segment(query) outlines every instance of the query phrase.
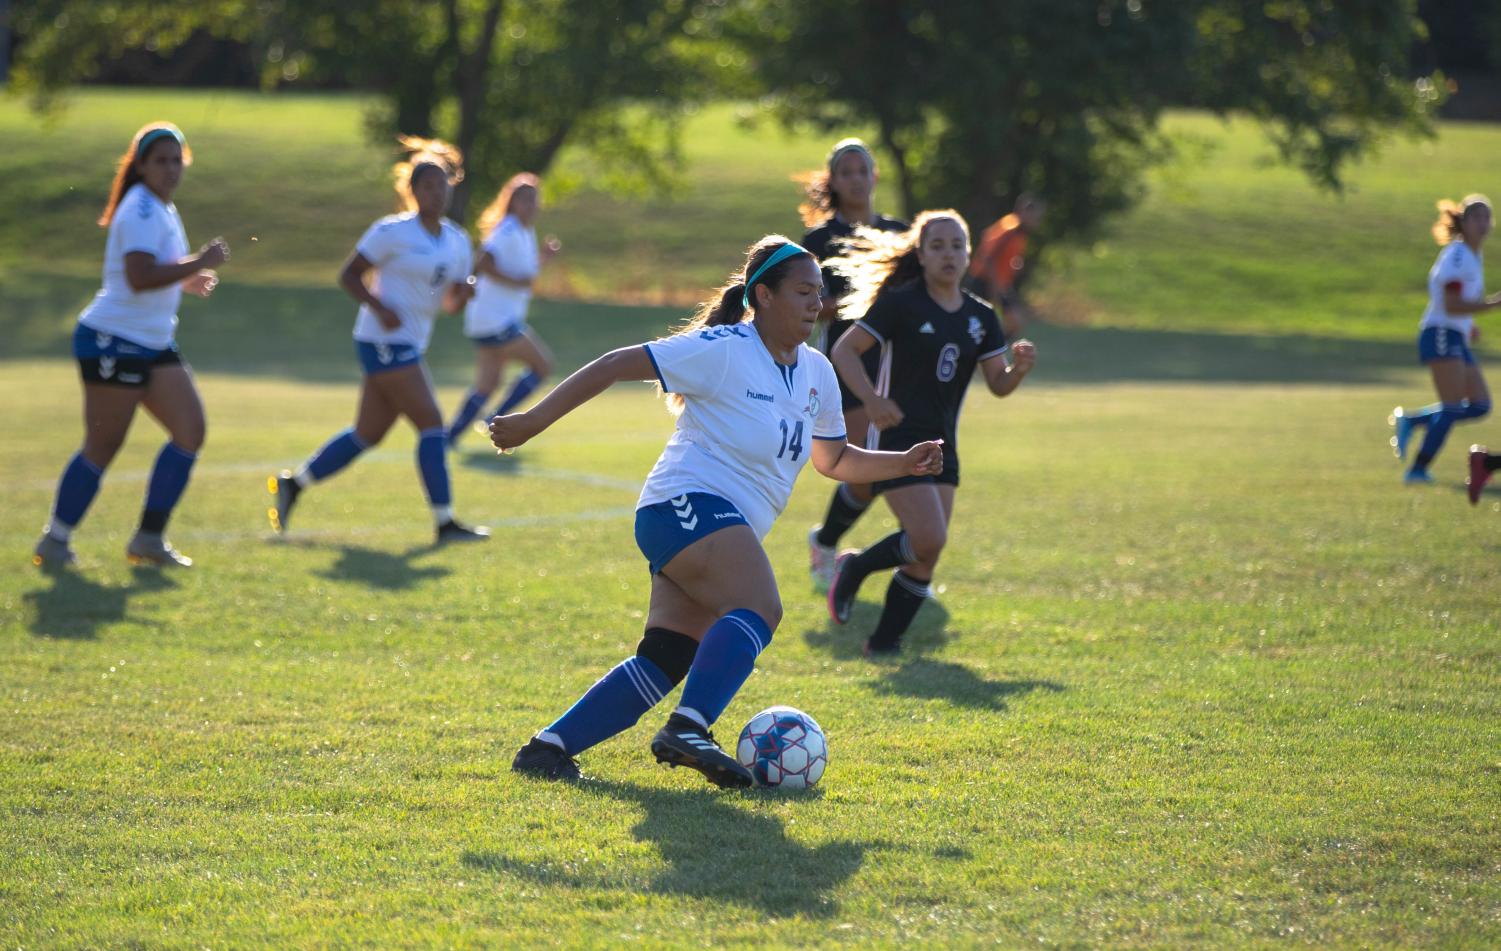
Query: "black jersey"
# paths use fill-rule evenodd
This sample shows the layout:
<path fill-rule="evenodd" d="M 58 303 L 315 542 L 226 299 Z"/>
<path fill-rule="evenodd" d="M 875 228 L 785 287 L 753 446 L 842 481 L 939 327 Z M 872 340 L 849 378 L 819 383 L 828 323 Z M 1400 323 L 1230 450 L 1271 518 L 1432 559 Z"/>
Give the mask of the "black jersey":
<path fill-rule="evenodd" d="M 823 224 L 806 232 L 801 245 L 809 251 L 821 262 L 838 255 L 842 250 L 838 245 L 842 239 L 850 237 L 855 232 L 855 225 L 841 219 L 837 215 L 829 217 Z M 847 283 L 843 278 L 825 268 L 822 273 L 827 295 L 835 299 L 842 298 L 848 289 Z M 878 214 L 870 226 L 876 230 L 892 232 L 905 231 L 908 227 L 908 223 Z"/>
<path fill-rule="evenodd" d="M 961 308 L 952 313 L 942 308 L 929 294 L 922 279 L 881 294 L 857 325 L 871 333 L 882 347 L 877 392 L 897 403 L 904 415 L 900 430 L 921 432 L 954 442 L 961 404 L 977 364 L 1003 352 L 1007 343 L 994 309 L 983 300 L 963 291 Z"/>

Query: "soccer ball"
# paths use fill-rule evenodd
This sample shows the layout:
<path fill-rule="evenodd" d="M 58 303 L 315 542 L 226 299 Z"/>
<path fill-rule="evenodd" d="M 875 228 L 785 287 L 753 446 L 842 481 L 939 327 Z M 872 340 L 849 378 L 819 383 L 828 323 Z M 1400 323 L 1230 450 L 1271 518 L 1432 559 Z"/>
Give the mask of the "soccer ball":
<path fill-rule="evenodd" d="M 739 763 L 751 771 L 758 785 L 771 788 L 804 789 L 813 787 L 824 773 L 828 759 L 827 743 L 823 730 L 812 717 L 794 708 L 783 706 L 773 706 L 753 716 L 740 733 L 736 752 Z"/>

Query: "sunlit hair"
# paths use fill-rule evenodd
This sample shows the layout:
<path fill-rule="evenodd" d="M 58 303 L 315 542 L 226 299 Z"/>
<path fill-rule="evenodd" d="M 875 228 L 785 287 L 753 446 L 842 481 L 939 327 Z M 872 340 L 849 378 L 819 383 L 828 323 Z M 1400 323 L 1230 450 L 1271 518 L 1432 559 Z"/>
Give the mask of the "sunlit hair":
<path fill-rule="evenodd" d="M 397 139 L 407 157 L 393 166 L 394 184 L 400 207 L 407 211 L 417 211 L 417 203 L 413 193 L 414 175 L 418 177 L 435 169 L 445 174 L 451 186 L 463 180 L 463 155 L 457 148 L 441 140 L 408 135 L 401 135 Z"/>
<path fill-rule="evenodd" d="M 864 155 L 872 170 L 875 171 L 875 159 L 868 146 L 859 138 L 846 138 L 836 143 L 826 160 L 824 167 L 796 175 L 793 180 L 803 185 L 805 197 L 798 210 L 804 225 L 811 228 L 821 224 L 839 210 L 839 197 L 832 187 L 832 176 L 838 161 L 843 155 L 855 152 Z"/>
<path fill-rule="evenodd" d="M 745 263 L 710 297 L 700 304 L 688 320 L 674 331 L 678 335 L 712 327 L 738 324 L 746 320 L 748 315 L 745 306 L 747 277 L 753 274 L 781 247 L 792 242 L 783 235 L 766 235 L 747 249 Z M 774 291 L 780 286 L 792 264 L 800 259 L 813 257 L 810 253 L 788 255 L 756 278 L 756 286 L 765 286 Z M 667 396 L 668 408 L 676 415 L 683 410 L 683 397 L 673 392 Z M 752 312 L 757 306 L 756 294 L 749 295 Z"/>
<path fill-rule="evenodd" d="M 164 142 L 172 141 L 181 142 L 184 166 L 192 164 L 192 154 L 179 129 L 171 122 L 158 121 L 147 124 L 135 133 L 129 146 L 119 159 L 107 202 L 97 224 L 105 228 L 111 223 L 119 202 L 131 186 L 143 180 L 137 166 Z M 139 154 L 142 140 L 156 130 L 169 130 L 173 135 L 163 136 L 149 144 L 144 155 Z"/>
<path fill-rule="evenodd" d="M 1442 199 L 1437 202 L 1438 217 L 1431 229 L 1435 241 L 1440 245 L 1447 245 L 1462 235 L 1461 225 L 1464 219 L 1473 207 L 1482 206 L 1491 211 L 1491 204 L 1488 198 L 1481 194 L 1475 193 L 1467 196 L 1457 203 L 1448 199 Z"/>
<path fill-rule="evenodd" d="M 919 214 L 906 231 L 893 233 L 862 227 L 844 242 L 842 254 L 823 263 L 847 280 L 850 289 L 840 308 L 843 314 L 856 319 L 864 315 L 881 293 L 922 277 L 918 251 L 930 226 L 938 221 L 953 221 L 959 225 L 968 244 L 970 233 L 965 219 L 954 209 L 927 210 Z"/>
<path fill-rule="evenodd" d="M 514 175 L 501 187 L 494 200 L 487 206 L 478 219 L 478 231 L 482 238 L 490 233 L 511 210 L 511 203 L 516 192 L 522 188 L 529 188 L 540 191 L 540 178 L 531 172 L 522 172 Z"/>

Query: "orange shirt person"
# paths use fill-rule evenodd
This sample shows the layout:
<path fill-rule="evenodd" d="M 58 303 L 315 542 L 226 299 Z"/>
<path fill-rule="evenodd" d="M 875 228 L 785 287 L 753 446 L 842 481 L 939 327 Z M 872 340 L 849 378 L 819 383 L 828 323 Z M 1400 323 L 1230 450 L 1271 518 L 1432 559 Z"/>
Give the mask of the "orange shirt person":
<path fill-rule="evenodd" d="M 1032 195 L 1024 194 L 1017 199 L 1014 211 L 998 220 L 983 232 L 969 271 L 970 276 L 977 282 L 979 294 L 995 304 L 1001 312 L 1003 327 L 1008 339 L 1017 339 L 1022 329 L 1021 313 L 1024 309 L 1017 290 L 1018 281 L 1026 265 L 1026 253 L 1029 237 L 1040 224 L 1045 208 L 1044 202 Z"/>

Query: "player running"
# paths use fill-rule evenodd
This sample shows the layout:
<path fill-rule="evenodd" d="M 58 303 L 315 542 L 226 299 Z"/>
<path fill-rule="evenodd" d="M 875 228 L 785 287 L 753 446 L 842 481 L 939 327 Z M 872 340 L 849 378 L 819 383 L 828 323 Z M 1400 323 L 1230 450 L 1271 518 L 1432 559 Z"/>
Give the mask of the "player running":
<path fill-rule="evenodd" d="M 295 472 L 285 471 L 267 481 L 276 503 L 267 513 L 276 532 L 287 532 L 291 511 L 302 491 L 340 471 L 386 435 L 399 416 L 406 416 L 420 433 L 415 457 L 435 522 L 437 543 L 486 540 L 488 529 L 468 527 L 453 519 L 446 453 L 446 432 L 423 357 L 440 307 L 452 314 L 473 295 L 470 243 L 464 231 L 445 217 L 453 184 L 462 178 L 460 152 L 442 141 L 401 137 L 411 156 L 394 167 L 397 195 L 408 211 L 378 219 L 364 234 L 340 272 L 339 283 L 360 305 L 353 335 L 364 375 L 355 425 L 335 435 Z"/>
<path fill-rule="evenodd" d="M 1483 195 L 1469 195 L 1459 205 L 1446 199 L 1438 203 L 1439 217 L 1431 232 L 1442 247 L 1428 277 L 1429 302 L 1422 319 L 1418 342 L 1419 360 L 1430 368 L 1440 402 L 1414 411 L 1397 406 L 1388 419 L 1395 429 L 1390 441 L 1398 458 L 1406 459 L 1409 442 L 1416 428 L 1427 427 L 1420 448 L 1404 478 L 1406 484 L 1428 484 L 1434 481 L 1428 470 L 1454 423 L 1479 419 L 1488 414 L 1492 406 L 1485 379 L 1468 344 L 1476 334 L 1472 315 L 1501 305 L 1501 295 L 1485 296 L 1481 249 L 1492 227 L 1492 207 Z"/>
<path fill-rule="evenodd" d="M 647 479 L 638 502 L 634 534 L 653 578 L 645 631 L 636 653 L 601 677 L 571 708 L 519 750 L 511 767 L 518 772 L 556 780 L 579 777 L 576 755 L 631 726 L 686 678 L 679 704 L 650 744 L 657 761 L 694 768 L 720 787 L 750 787 L 753 776 L 717 744 L 709 731 L 752 670 L 757 657 L 769 644 L 783 614 L 776 581 L 761 542 L 786 503 L 798 473 L 810 458 L 818 472 L 841 481 L 860 482 L 936 474 L 942 466 L 941 448 L 923 441 L 900 452 L 870 452 L 847 444 L 833 369 L 824 356 L 805 344 L 821 309 L 822 279 L 812 253 L 775 234 L 750 247 L 745 265 L 675 336 L 606 353 L 575 373 L 526 413 L 491 420 L 492 442 L 504 451 L 522 445 L 577 407 L 619 381 L 656 380 L 678 417 L 675 431 Z"/>
<path fill-rule="evenodd" d="M 476 347 L 476 372 L 474 382 L 448 428 L 448 441 L 452 447 L 478 415 L 500 382 L 505 363 L 518 360 L 528 366 L 492 415 L 505 415 L 524 401 L 543 381 L 552 369 L 552 354 L 525 321 L 533 286 L 542 265 L 561 249 L 561 242 L 551 236 L 539 246 L 533 225 L 540 206 L 540 179 L 531 173 L 518 173 L 506 183 L 479 219 L 479 233 L 485 236 L 474 270 L 477 280 L 474 296 L 465 309 L 465 333 Z"/>
<path fill-rule="evenodd" d="M 834 145 L 823 167 L 804 176 L 806 200 L 798 209 L 805 225 L 811 227 L 801 243 L 822 262 L 841 252 L 844 243 L 859 227 L 888 232 L 906 231 L 907 223 L 875 212 L 872 199 L 878 176 L 874 157 L 864 142 L 857 138 L 845 138 Z M 810 573 L 817 591 L 825 592 L 831 582 L 838 543 L 869 505 L 871 498 L 869 485 L 840 484 L 833 493 L 824 521 L 809 532 Z M 843 277 L 825 267 L 822 272 L 827 295 L 810 343 L 827 357 L 836 341 L 854 322 L 840 317 L 840 300 L 849 289 Z M 859 401 L 841 379 L 840 396 L 847 431 L 859 445 L 865 445 L 869 432 L 868 419 Z M 869 362 L 868 372 L 875 373 L 874 362 Z"/>
<path fill-rule="evenodd" d="M 72 346 L 81 371 L 84 400 L 85 441 L 63 471 L 49 522 L 34 551 L 34 564 L 55 568 L 76 563 L 69 541 L 97 492 L 103 472 L 122 446 L 138 406 L 143 406 L 167 431 L 169 437 L 152 467 L 139 528 L 127 544 L 126 555 L 135 564 L 187 567 L 193 562 L 165 540 L 165 526 L 185 489 L 206 432 L 205 412 L 193 376 L 176 345 L 177 312 L 183 291 L 207 298 L 218 281 L 214 270 L 230 256 L 227 245 L 218 237 L 190 255 L 182 221 L 172 200 L 192 155 L 180 130 L 168 123 L 151 123 L 138 131 L 118 162 L 109 197 L 98 223 L 107 229 L 102 288 L 79 316 Z"/>
<path fill-rule="evenodd" d="M 901 236 L 869 234 L 857 238 L 848 254 L 832 264 L 852 280 L 846 311 L 864 315 L 833 349 L 833 363 L 867 409 L 873 426 L 880 430 L 878 448 L 898 452 L 927 441 L 942 440 L 944 462 L 940 472 L 905 475 L 874 484 L 900 522 L 899 530 L 862 551 L 841 554 L 827 600 L 834 622 L 845 624 L 863 580 L 873 572 L 894 568 L 880 621 L 865 645 L 865 655 L 894 653 L 925 598 L 946 537 L 959 479 L 957 424 L 962 402 L 977 364 L 991 393 L 1002 398 L 1016 390 L 1035 363 L 1035 345 L 1023 339 L 1008 347 L 992 305 L 961 289 L 970 248 L 968 228 L 957 211 L 924 211 Z M 864 353 L 880 345 L 879 380 L 871 381 L 863 362 Z"/>

